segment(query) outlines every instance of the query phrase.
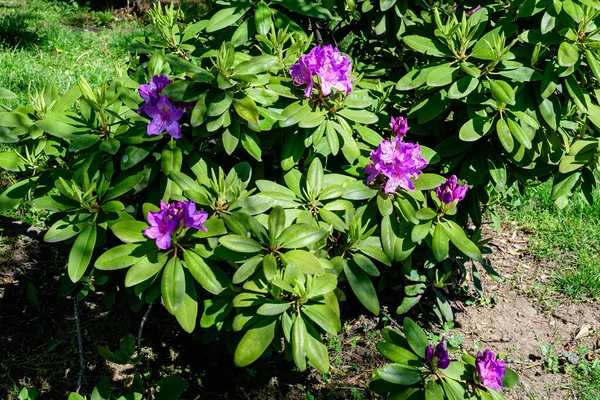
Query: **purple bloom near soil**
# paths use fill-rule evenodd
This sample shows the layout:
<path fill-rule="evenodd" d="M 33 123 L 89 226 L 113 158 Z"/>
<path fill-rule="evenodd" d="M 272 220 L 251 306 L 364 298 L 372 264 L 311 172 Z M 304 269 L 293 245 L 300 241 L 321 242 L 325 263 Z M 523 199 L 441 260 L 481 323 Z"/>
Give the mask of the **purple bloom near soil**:
<path fill-rule="evenodd" d="M 384 189 L 385 193 L 394 193 L 399 186 L 406 190 L 415 190 L 415 186 L 411 178 L 415 178 L 423 172 L 421 170 L 427 166 L 427 162 L 424 158 L 420 157 L 421 149 L 418 144 L 403 142 L 401 137 L 397 136 L 389 140 L 385 140 L 379 145 L 377 149 L 371 152 L 371 157 L 372 163 L 365 167 L 365 171 L 368 175 L 367 180 L 368 185 L 379 176 L 384 175 L 387 179 Z"/>
<path fill-rule="evenodd" d="M 436 364 L 439 369 L 446 369 L 450 364 L 449 353 L 447 349 L 445 338 L 435 347 L 435 351 L 431 346 L 427 346 L 425 353 L 426 360 L 430 362 L 436 361 Z"/>
<path fill-rule="evenodd" d="M 479 5 L 474 8 L 466 12 L 467 15 L 469 16 L 476 12 L 477 11 L 483 7 L 480 5 Z"/>
<path fill-rule="evenodd" d="M 406 135 L 408 128 L 408 122 L 406 118 L 399 116 L 401 117 L 391 117 L 391 121 L 390 125 L 392 129 L 393 134 L 396 136 L 403 137 Z"/>
<path fill-rule="evenodd" d="M 499 389 L 503 387 L 502 382 L 502 378 L 505 374 L 506 368 L 505 366 L 506 362 L 496 360 L 496 355 L 489 349 L 483 353 L 479 352 L 476 361 L 476 372 L 481 377 L 482 385 L 494 389 Z"/>
<path fill-rule="evenodd" d="M 181 133 L 179 121 L 182 117 L 184 113 L 184 109 L 178 109 L 170 102 L 166 95 L 162 95 L 155 106 L 146 106 L 145 109 L 146 114 L 152 119 L 147 128 L 147 135 L 157 135 L 162 133 L 166 130 L 173 138 L 181 138 Z"/>
<path fill-rule="evenodd" d="M 352 66 L 349 57 L 342 55 L 337 48 L 336 49 L 330 45 L 323 47 L 319 46 L 315 47 L 306 55 L 300 57 L 297 63 L 290 68 L 290 74 L 296 85 L 307 85 L 304 91 L 305 97 L 310 97 L 314 85 L 313 74 L 317 74 L 320 90 L 323 95 L 328 96 L 334 88 L 345 92 L 348 96 L 352 89 L 352 78 L 351 80 Z"/>
<path fill-rule="evenodd" d="M 202 225 L 208 218 L 208 213 L 201 210 L 197 211 L 195 203 L 191 201 L 180 201 L 168 204 L 164 203 L 161 199 L 161 209 L 156 212 L 149 211 L 147 217 L 150 226 L 143 233 L 147 238 L 156 239 L 156 243 L 159 248 L 165 250 L 171 246 L 171 238 L 173 233 L 181 228 L 192 228 L 206 232 L 207 228 Z"/>
<path fill-rule="evenodd" d="M 463 200 L 465 196 L 468 189 L 467 185 L 457 185 L 457 178 L 454 174 L 453 176 L 447 179 L 443 184 L 436 188 L 435 192 L 439 200 L 446 204 L 449 204 L 455 201 L 459 201 Z"/>

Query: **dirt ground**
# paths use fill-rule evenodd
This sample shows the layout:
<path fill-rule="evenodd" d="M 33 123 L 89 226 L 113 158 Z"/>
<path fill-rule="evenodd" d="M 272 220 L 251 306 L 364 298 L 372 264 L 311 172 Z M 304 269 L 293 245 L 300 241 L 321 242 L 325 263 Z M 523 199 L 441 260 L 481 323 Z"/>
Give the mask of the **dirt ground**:
<path fill-rule="evenodd" d="M 575 399 L 568 376 L 559 373 L 553 374 L 545 367 L 539 344 L 551 344 L 562 360 L 581 344 L 597 349 L 600 345 L 594 331 L 600 328 L 600 316 L 597 303 L 575 304 L 544 289 L 554 266 L 529 256 L 527 235 L 506 226 L 500 236 L 487 227 L 484 236 L 492 238 L 488 245 L 494 251 L 487 259 L 502 278 L 497 281 L 482 273 L 485 296 L 474 307 L 455 302 L 456 326 L 452 333 L 461 332 L 466 350 L 487 349 L 505 353 L 509 366 L 519 373 L 522 382 L 507 394 L 508 399 Z M 151 371 L 150 380 L 171 374 L 186 378 L 190 385 L 184 396 L 189 399 L 250 399 L 254 400 L 287 399 L 369 399 L 382 398 L 369 392 L 367 387 L 372 371 L 387 362 L 376 350 L 375 345 L 381 338 L 380 330 L 391 322 L 385 318 L 361 315 L 361 306 L 350 301 L 342 303 L 343 320 L 347 321 L 338 337 L 329 337 L 331 369 L 327 375 L 312 371 L 298 372 L 279 354 L 273 354 L 244 369 L 235 368 L 232 363 L 231 344 L 220 341 L 204 344 L 201 333 L 187 334 L 180 329 L 174 319 L 160 305 L 153 308 L 144 331 L 143 342 L 148 354 L 147 362 L 138 369 Z M 79 366 L 72 298 L 59 297 L 60 274 L 65 268 L 65 252 L 21 238 L 3 238 L 0 260 L 0 399 L 15 399 L 15 387 L 36 387 L 42 394 L 41 399 L 65 399 L 75 388 Z M 111 376 L 115 393 L 130 385 L 134 369 L 105 362 L 97 353 L 97 344 L 116 349 L 120 338 L 129 333 L 136 334 L 145 308 L 133 313 L 128 305 L 119 301 L 107 312 L 100 294 L 91 293 L 80 305 L 86 367 L 81 393 L 91 393 L 93 386 L 104 376 Z"/>
<path fill-rule="evenodd" d="M 529 241 L 527 235 L 514 229 L 510 225 L 504 227 L 500 235 L 486 227 L 484 237 L 492 237 L 488 245 L 494 252 L 486 258 L 502 278 L 495 282 L 487 275 L 483 276 L 485 295 L 496 298 L 494 304 L 475 307 L 467 307 L 455 314 L 458 330 L 466 337 L 465 344 L 467 348 L 477 341 L 481 348 L 490 348 L 506 354 L 510 365 L 520 376 L 520 386 L 506 394 L 509 399 L 546 399 L 559 400 L 576 398 L 568 376 L 545 369 L 540 345 L 552 345 L 557 355 L 564 362 L 568 355 L 575 352 L 578 346 L 585 345 L 589 348 L 600 348 L 596 333 L 600 327 L 600 304 L 591 302 L 577 304 L 545 289 L 553 269 L 562 267 L 534 258 L 528 253 Z M 596 350 L 590 357 L 600 357 L 600 351 Z"/>

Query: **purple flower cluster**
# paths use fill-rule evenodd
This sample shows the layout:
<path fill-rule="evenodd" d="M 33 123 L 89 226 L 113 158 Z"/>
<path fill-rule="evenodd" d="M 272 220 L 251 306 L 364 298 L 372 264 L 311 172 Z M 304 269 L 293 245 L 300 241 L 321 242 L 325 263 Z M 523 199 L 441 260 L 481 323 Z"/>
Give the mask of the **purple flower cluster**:
<path fill-rule="evenodd" d="M 456 201 L 457 202 L 463 200 L 466 194 L 468 187 L 467 185 L 457 185 L 457 178 L 454 174 L 453 176 L 447 179 L 443 184 L 436 188 L 435 192 L 439 200 L 446 204 L 449 204 Z"/>
<path fill-rule="evenodd" d="M 166 130 L 173 138 L 181 138 L 181 133 L 179 121 L 182 117 L 184 113 L 184 108 L 178 108 L 172 104 L 166 95 L 161 95 L 162 90 L 172 82 L 166 75 L 162 74 L 151 77 L 150 84 L 142 84 L 138 89 L 140 96 L 145 102 L 138 110 L 139 115 L 144 111 L 152 120 L 147 129 L 147 135 L 157 135 L 162 133 Z"/>
<path fill-rule="evenodd" d="M 379 145 L 377 149 L 371 152 L 371 157 L 372 163 L 365 167 L 365 171 L 368 175 L 367 180 L 368 185 L 379 176 L 384 175 L 387 179 L 384 189 L 385 193 L 394 193 L 399 186 L 406 190 L 415 190 L 415 186 L 410 177 L 415 178 L 423 172 L 421 170 L 427 166 L 427 162 L 424 158 L 420 157 L 421 149 L 418 144 L 403 142 L 401 136 L 396 136 L 389 140 L 385 140 Z"/>
<path fill-rule="evenodd" d="M 479 352 L 476 361 L 476 372 L 481 377 L 482 385 L 494 389 L 499 389 L 503 387 L 502 382 L 502 378 L 506 373 L 505 361 L 500 361 L 496 360 L 496 355 L 489 349 L 483 353 Z"/>
<path fill-rule="evenodd" d="M 306 55 L 300 57 L 297 63 L 290 68 L 290 73 L 296 85 L 307 85 L 304 91 L 305 97 L 310 97 L 312 93 L 314 83 L 313 74 L 317 75 L 321 93 L 325 96 L 329 96 L 333 87 L 349 95 L 352 89 L 352 78 L 351 80 L 352 66 L 349 57 L 341 55 L 338 49 L 329 45 L 324 47 L 319 46 L 315 47 Z"/>
<path fill-rule="evenodd" d="M 196 211 L 196 206 L 194 202 L 190 201 L 179 201 L 167 204 L 161 200 L 161 207 L 159 211 L 155 212 L 148 212 L 147 219 L 151 226 L 146 229 L 143 233 L 147 238 L 156 239 L 156 243 L 159 248 L 165 250 L 171 246 L 171 237 L 174 232 L 181 228 L 194 228 L 205 232 L 208 230 L 202 225 L 208 218 L 208 214 L 203 211 Z"/>
<path fill-rule="evenodd" d="M 408 128 L 408 122 L 406 118 L 400 116 L 398 117 L 391 117 L 391 121 L 390 125 L 392 130 L 392 133 L 396 136 L 403 137 L 406 135 Z"/>
<path fill-rule="evenodd" d="M 427 346 L 425 353 L 425 357 L 428 362 L 433 362 L 435 359 L 436 361 L 437 368 L 442 369 L 446 369 L 450 364 L 449 353 L 447 349 L 445 338 L 435 347 L 435 351 L 431 346 Z"/>

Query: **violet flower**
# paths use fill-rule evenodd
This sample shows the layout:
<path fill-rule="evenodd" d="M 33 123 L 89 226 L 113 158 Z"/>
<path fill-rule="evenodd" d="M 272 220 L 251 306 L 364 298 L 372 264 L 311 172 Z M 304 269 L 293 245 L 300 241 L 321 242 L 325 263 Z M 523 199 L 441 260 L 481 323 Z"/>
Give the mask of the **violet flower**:
<path fill-rule="evenodd" d="M 171 234 L 178 228 L 179 222 L 171 218 L 170 217 L 168 208 L 163 208 L 161 205 L 161 210 L 157 212 L 148 212 L 148 221 L 151 226 L 144 230 L 143 234 L 147 237 L 152 239 L 156 239 L 156 244 L 160 249 L 165 250 L 171 246 Z"/>
<path fill-rule="evenodd" d="M 150 84 L 143 84 L 139 86 L 138 91 L 140 97 L 146 102 L 138 110 L 138 114 L 141 114 L 145 110 L 147 106 L 156 106 L 160 96 L 161 91 L 172 82 L 166 75 L 162 74 L 151 77 Z"/>
<path fill-rule="evenodd" d="M 369 184 L 379 176 L 382 175 L 387 179 L 384 189 L 385 193 L 394 193 L 399 186 L 406 190 L 415 190 L 415 186 L 411 178 L 416 178 L 427 165 L 427 161 L 420 156 L 421 150 L 418 144 L 403 142 L 401 137 L 397 136 L 389 140 L 385 140 L 379 145 L 377 149 L 371 152 L 371 157 L 372 163 L 365 167 L 365 171 L 368 175 L 366 183 Z"/>
<path fill-rule="evenodd" d="M 435 189 L 435 193 L 440 201 L 446 204 L 449 204 L 455 201 L 457 202 L 463 200 L 469 187 L 466 185 L 457 185 L 457 177 L 454 175 L 449 178 L 441 185 Z"/>
<path fill-rule="evenodd" d="M 151 226 L 142 232 L 147 238 L 156 239 L 156 243 L 159 248 L 165 250 L 171 246 L 172 238 L 172 234 L 184 228 L 192 228 L 206 232 L 207 228 L 202 225 L 208 218 L 208 214 L 202 210 L 196 211 L 196 206 L 194 202 L 190 201 L 180 201 L 168 204 L 164 203 L 161 199 L 160 205 L 162 206 L 158 212 L 148 212 L 148 221 Z"/>
<path fill-rule="evenodd" d="M 184 227 L 188 228 L 192 228 L 206 232 L 207 232 L 207 228 L 201 225 L 206 222 L 208 218 L 208 213 L 201 210 L 196 212 L 196 206 L 194 202 L 190 201 L 186 201 L 184 202 L 177 202 L 178 206 L 182 208 L 183 213 L 183 217 Z"/>
<path fill-rule="evenodd" d="M 469 16 L 476 12 L 477 11 L 483 7 L 480 5 L 479 5 L 474 8 L 466 12 L 467 15 Z"/>
<path fill-rule="evenodd" d="M 181 138 L 181 132 L 179 122 L 184 113 L 184 110 L 176 108 L 169 100 L 166 95 L 162 95 L 155 106 L 146 106 L 145 111 L 148 116 L 152 118 L 152 120 L 147 128 L 147 135 L 157 135 L 162 133 L 166 130 L 173 138 Z"/>
<path fill-rule="evenodd" d="M 505 364 L 507 362 L 496 360 L 496 355 L 489 349 L 483 353 L 479 352 L 476 361 L 476 372 L 481 377 L 482 385 L 494 389 L 499 389 L 503 387 L 502 382 L 502 378 L 505 374 L 506 369 Z"/>
<path fill-rule="evenodd" d="M 408 128 L 408 122 L 406 118 L 400 116 L 398 117 L 391 117 L 391 121 L 390 125 L 392 129 L 393 134 L 402 138 L 406 135 Z"/>
<path fill-rule="evenodd" d="M 351 92 L 353 83 L 351 78 L 352 66 L 349 57 L 342 55 L 337 48 L 336 49 L 330 45 L 323 47 L 319 46 L 315 47 L 306 55 L 300 57 L 297 63 L 290 68 L 290 74 L 294 81 L 294 85 L 307 85 L 304 91 L 305 97 L 310 97 L 314 85 L 313 74 L 318 76 L 319 90 L 324 96 L 328 96 L 331 92 L 333 88 L 345 92 L 348 96 Z"/>
<path fill-rule="evenodd" d="M 425 357 L 427 361 L 433 363 L 431 362 L 435 361 L 438 369 L 446 369 L 450 364 L 449 353 L 447 349 L 445 338 L 435 347 L 435 351 L 431 346 L 427 346 L 425 353 Z"/>

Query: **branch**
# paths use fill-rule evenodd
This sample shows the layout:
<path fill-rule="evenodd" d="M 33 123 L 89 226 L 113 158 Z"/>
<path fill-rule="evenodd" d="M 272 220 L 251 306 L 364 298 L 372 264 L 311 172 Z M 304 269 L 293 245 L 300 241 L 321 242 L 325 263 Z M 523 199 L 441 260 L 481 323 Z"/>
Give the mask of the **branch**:
<path fill-rule="evenodd" d="M 404 331 L 404 329 L 402 325 L 401 325 L 396 321 L 382 308 L 381 307 L 380 311 L 395 327 L 401 331 Z"/>
<path fill-rule="evenodd" d="M 139 329 L 138 331 L 137 350 L 139 355 L 141 352 L 142 347 L 141 345 L 142 341 L 142 337 L 144 326 L 153 306 L 154 303 L 150 303 L 140 323 Z"/>
<path fill-rule="evenodd" d="M 80 371 L 78 375 L 76 390 L 76 393 L 79 393 L 81 388 L 83 376 L 85 371 L 85 361 L 83 353 L 83 341 L 80 321 L 79 318 L 79 311 L 78 302 L 76 297 L 73 298 L 74 306 L 74 315 L 76 324 L 78 343 L 78 349 L 80 365 Z"/>
<path fill-rule="evenodd" d="M 7 233 L 18 234 L 26 236 L 39 241 L 43 241 L 43 238 L 46 232 L 36 227 L 30 225 L 26 223 L 12 218 L 0 215 L 0 228 L 4 230 Z"/>

